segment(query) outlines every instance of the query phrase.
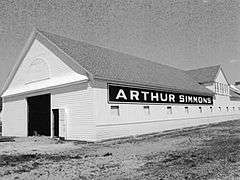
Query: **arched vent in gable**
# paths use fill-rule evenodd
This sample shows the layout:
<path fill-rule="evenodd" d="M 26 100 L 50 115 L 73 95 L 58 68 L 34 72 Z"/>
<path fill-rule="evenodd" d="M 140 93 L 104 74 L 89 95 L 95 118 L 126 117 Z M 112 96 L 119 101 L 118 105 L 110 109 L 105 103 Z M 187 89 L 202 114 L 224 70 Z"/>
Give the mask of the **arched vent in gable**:
<path fill-rule="evenodd" d="M 37 59 L 32 60 L 28 67 L 27 66 L 26 72 L 25 83 L 31 83 L 43 80 L 50 78 L 50 73 L 48 65 L 45 60 L 40 58 L 35 58 Z"/>

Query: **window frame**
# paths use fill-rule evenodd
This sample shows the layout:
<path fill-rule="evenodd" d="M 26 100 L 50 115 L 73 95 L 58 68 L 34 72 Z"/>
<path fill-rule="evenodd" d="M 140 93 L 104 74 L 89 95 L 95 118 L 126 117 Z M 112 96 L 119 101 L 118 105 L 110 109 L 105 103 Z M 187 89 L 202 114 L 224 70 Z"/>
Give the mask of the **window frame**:
<path fill-rule="evenodd" d="M 119 105 L 111 105 L 110 108 L 110 112 L 111 116 L 120 116 L 120 109 Z M 116 114 L 112 112 L 115 110 L 117 110 L 117 113 Z"/>
<path fill-rule="evenodd" d="M 145 116 L 146 115 L 150 115 L 150 106 L 148 105 L 144 105 L 143 108 Z"/>
<path fill-rule="evenodd" d="M 168 106 L 166 107 L 167 113 L 168 115 L 172 115 L 173 114 L 173 110 L 172 106 Z"/>

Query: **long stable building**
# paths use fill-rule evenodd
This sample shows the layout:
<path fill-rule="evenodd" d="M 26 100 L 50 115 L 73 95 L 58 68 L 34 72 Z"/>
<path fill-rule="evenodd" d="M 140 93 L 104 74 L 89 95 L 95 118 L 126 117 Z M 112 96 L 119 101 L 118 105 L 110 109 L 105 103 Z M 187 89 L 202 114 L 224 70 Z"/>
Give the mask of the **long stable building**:
<path fill-rule="evenodd" d="M 36 30 L 31 35 L 18 61 L 6 82 L 2 92 L 3 103 L 2 120 L 4 136 L 29 136 L 36 135 L 57 136 L 72 139 L 93 141 L 110 138 L 149 133 L 166 130 L 236 119 L 240 119 L 240 91 L 234 86 L 230 85 L 220 66 L 215 66 L 185 71 L 129 55 L 86 43 L 77 41 L 46 32 Z"/>

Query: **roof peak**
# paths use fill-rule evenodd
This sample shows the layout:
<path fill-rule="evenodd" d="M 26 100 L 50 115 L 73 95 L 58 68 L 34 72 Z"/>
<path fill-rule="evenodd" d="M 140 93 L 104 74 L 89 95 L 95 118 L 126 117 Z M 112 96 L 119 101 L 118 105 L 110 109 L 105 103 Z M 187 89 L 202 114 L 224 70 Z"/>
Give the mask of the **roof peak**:
<path fill-rule="evenodd" d="M 188 74 L 199 83 L 205 83 L 214 82 L 217 75 L 221 68 L 221 65 L 217 65 L 213 66 L 204 67 L 196 69 L 195 69 L 184 71 Z"/>
<path fill-rule="evenodd" d="M 98 46 L 88 42 L 73 39 L 52 33 L 47 32 L 34 28 L 32 35 L 30 37 L 27 45 L 19 59 L 17 64 L 9 77 L 4 89 L 6 89 L 14 76 L 18 68 L 35 39 L 40 41 L 44 45 L 51 50 L 58 56 L 72 64 L 75 70 L 79 72 L 83 70 L 88 74 L 90 74 L 91 80 L 97 79 L 101 79 L 109 81 L 127 83 L 138 84 L 156 87 L 170 91 L 183 92 L 191 94 L 212 95 L 212 92 L 203 86 L 199 84 L 185 73 L 185 71 L 166 65 L 132 55 L 105 47 Z"/>

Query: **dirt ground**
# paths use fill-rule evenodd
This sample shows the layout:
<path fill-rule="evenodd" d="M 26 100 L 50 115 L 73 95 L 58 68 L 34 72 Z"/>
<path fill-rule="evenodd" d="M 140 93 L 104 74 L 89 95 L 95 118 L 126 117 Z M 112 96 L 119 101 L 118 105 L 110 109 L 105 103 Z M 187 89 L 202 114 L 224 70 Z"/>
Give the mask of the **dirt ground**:
<path fill-rule="evenodd" d="M 109 179 L 113 180 L 122 179 L 152 179 L 160 179 L 240 179 L 240 120 L 233 121 L 194 128 L 190 128 L 146 135 L 105 141 L 104 142 L 90 143 L 75 141 L 63 141 L 42 137 L 17 138 L 5 137 L 0 138 L 0 179 L 63 179 Z"/>

